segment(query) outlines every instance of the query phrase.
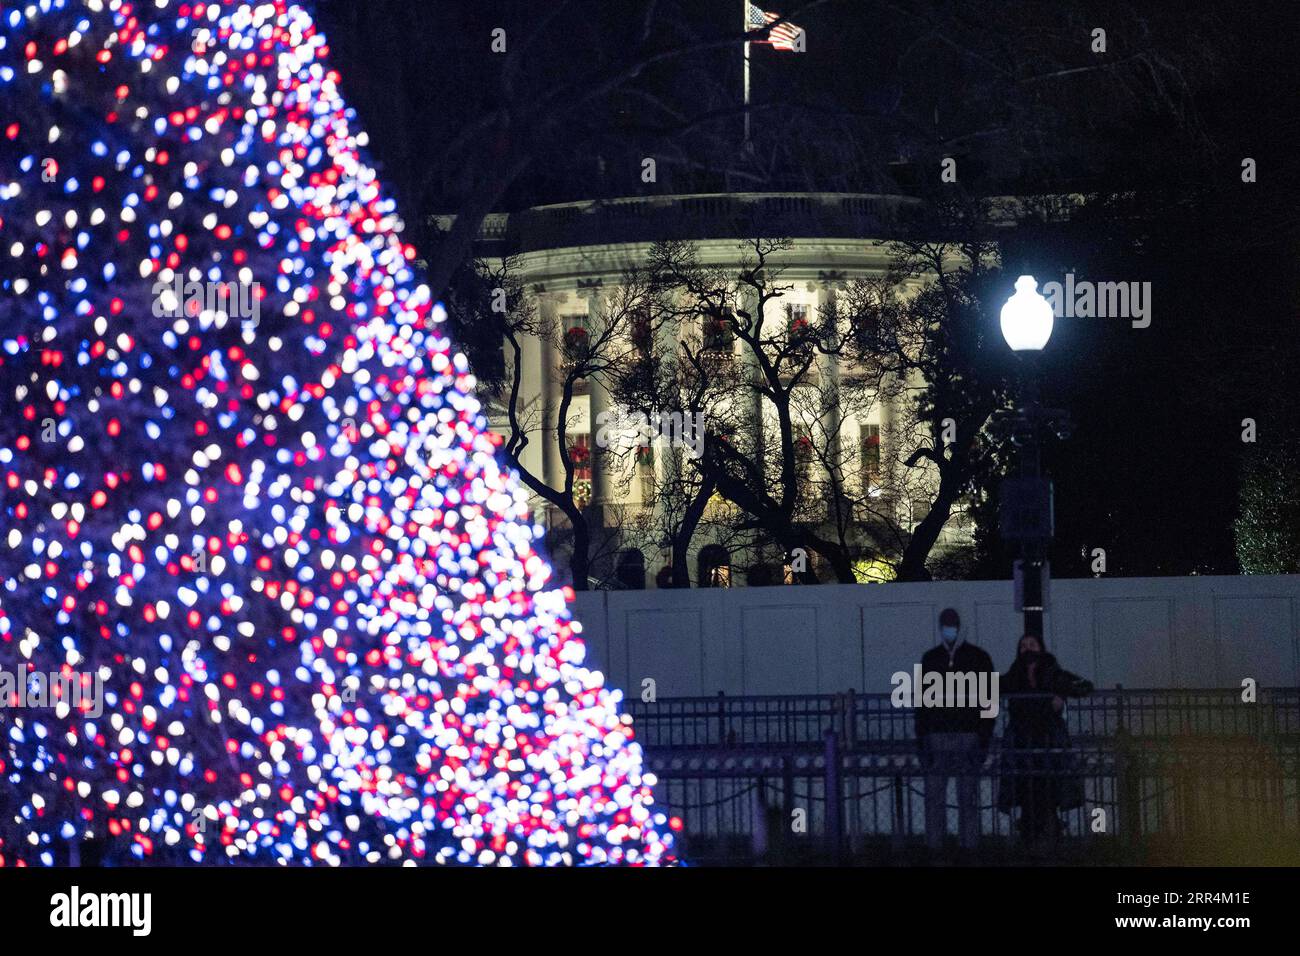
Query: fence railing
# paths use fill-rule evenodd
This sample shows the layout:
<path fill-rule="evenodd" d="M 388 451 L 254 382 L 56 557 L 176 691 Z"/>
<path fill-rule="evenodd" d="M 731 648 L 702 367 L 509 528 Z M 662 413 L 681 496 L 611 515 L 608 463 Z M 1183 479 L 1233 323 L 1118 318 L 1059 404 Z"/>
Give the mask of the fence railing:
<path fill-rule="evenodd" d="M 1083 799 L 1060 814 L 1063 837 L 1093 851 L 1125 850 L 1130 857 L 1160 851 L 1169 862 L 1194 862 L 1221 845 L 1254 846 L 1289 862 L 1300 853 L 1300 689 L 1261 689 L 1250 703 L 1240 690 L 1111 690 L 1068 701 L 1063 713 L 1070 736 L 1070 748 L 1013 749 L 1006 737 L 1009 695 L 1004 695 L 988 752 L 966 772 L 976 777 L 981 842 L 1011 845 L 1024 810 L 999 796 L 1033 779 L 1070 777 Z M 688 838 L 707 857 L 730 862 L 767 856 L 814 855 L 820 858 L 899 851 L 922 843 L 927 768 L 918 756 L 912 709 L 893 706 L 889 695 L 848 693 L 832 695 L 680 698 L 628 704 L 650 770 L 658 777 L 657 798 L 685 821 Z M 957 833 L 956 802 L 946 796 L 949 834 Z"/>

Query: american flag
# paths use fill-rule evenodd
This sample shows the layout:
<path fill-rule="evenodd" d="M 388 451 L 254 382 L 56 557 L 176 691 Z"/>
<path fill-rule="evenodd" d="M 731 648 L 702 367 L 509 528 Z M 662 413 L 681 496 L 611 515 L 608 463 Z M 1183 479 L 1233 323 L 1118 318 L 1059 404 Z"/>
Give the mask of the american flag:
<path fill-rule="evenodd" d="M 768 42 L 776 49 L 791 51 L 796 51 L 795 40 L 802 31 L 801 28 L 787 21 L 779 24 L 771 30 Z M 781 18 L 779 14 L 764 11 L 749 2 L 748 7 L 748 23 L 751 28 L 763 28 Z"/>

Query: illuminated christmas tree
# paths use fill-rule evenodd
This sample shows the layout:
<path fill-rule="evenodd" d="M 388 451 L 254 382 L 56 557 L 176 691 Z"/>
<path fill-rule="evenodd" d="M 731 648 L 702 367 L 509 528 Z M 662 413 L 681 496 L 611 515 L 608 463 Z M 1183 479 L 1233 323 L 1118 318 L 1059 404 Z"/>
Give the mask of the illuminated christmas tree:
<path fill-rule="evenodd" d="M 110 859 L 348 863 L 386 861 L 497 864 L 666 863 L 677 824 L 656 810 L 630 722 L 598 672 L 588 669 L 566 592 L 551 587 L 523 490 L 499 459 L 464 361 L 442 332 L 442 314 L 414 273 L 397 215 L 363 156 L 366 140 L 340 96 L 325 42 L 304 9 L 290 3 L 37 2 L 0 12 L 0 375 L 7 413 L 0 419 L 0 674 L 17 675 L 0 711 L 0 864 L 55 862 L 63 844 L 104 840 Z"/>

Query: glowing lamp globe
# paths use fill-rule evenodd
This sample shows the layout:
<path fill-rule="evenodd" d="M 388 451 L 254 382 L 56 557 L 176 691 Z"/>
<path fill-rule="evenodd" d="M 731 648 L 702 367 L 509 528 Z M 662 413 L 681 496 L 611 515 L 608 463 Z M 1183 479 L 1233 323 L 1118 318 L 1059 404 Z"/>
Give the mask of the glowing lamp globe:
<path fill-rule="evenodd" d="M 1045 346 L 1052 332 L 1054 319 L 1052 306 L 1037 291 L 1037 282 L 1032 276 L 1022 275 L 1016 280 L 1015 287 L 1016 291 L 1002 307 L 1000 315 L 1001 331 L 1009 347 L 1015 351 L 1039 351 Z"/>

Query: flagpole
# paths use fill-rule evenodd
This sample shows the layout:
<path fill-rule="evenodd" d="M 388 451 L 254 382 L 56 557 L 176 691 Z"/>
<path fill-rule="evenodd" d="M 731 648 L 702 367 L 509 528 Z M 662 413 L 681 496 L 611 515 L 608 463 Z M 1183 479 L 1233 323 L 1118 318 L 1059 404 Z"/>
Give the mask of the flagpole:
<path fill-rule="evenodd" d="M 744 144 L 748 146 L 750 139 L 750 115 L 749 111 L 750 99 L 750 43 L 746 40 L 743 45 L 743 68 Z M 748 10 L 750 0 L 742 0 L 743 31 L 749 33 L 749 19 Z"/>

